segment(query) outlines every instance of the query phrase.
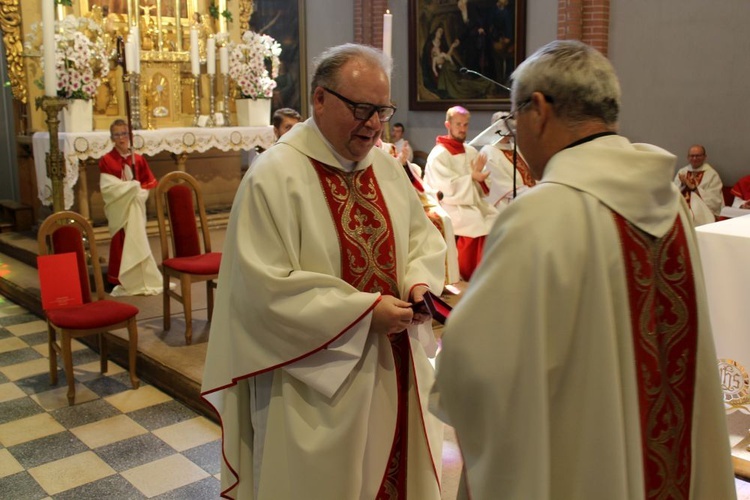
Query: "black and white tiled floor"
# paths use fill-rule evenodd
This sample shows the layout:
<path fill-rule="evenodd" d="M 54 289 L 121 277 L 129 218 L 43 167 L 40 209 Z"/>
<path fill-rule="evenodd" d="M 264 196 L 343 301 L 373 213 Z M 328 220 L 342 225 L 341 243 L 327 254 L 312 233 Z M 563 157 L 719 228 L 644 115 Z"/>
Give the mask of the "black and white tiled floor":
<path fill-rule="evenodd" d="M 0 295 L 0 498 L 32 500 L 37 499 L 213 499 L 219 497 L 220 427 L 142 380 L 139 390 L 132 390 L 127 371 L 110 361 L 108 373 L 100 375 L 98 354 L 79 342 L 73 340 L 76 387 L 76 405 L 67 405 L 67 382 L 60 362 L 58 386 L 50 386 L 46 323 Z"/>

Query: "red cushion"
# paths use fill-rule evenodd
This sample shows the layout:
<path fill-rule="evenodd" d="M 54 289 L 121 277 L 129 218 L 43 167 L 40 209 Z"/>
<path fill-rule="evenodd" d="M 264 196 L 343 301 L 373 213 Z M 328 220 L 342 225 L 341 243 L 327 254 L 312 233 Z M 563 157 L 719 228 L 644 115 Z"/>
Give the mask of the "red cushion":
<path fill-rule="evenodd" d="M 167 193 L 170 222 L 175 251 L 175 257 L 180 257 L 195 256 L 201 253 L 193 202 L 192 191 L 186 185 L 175 185 L 169 189 Z"/>
<path fill-rule="evenodd" d="M 100 300 L 77 306 L 55 309 L 45 311 L 48 319 L 55 325 L 62 328 L 75 329 L 87 329 L 107 326 L 120 323 L 138 314 L 139 310 L 138 308 L 129 304 L 107 300 Z"/>
<path fill-rule="evenodd" d="M 165 260 L 162 264 L 165 266 L 181 272 L 192 274 L 203 275 L 217 274 L 219 271 L 221 256 L 221 252 L 210 252 L 212 253 L 203 254 L 191 257 L 177 257 Z"/>

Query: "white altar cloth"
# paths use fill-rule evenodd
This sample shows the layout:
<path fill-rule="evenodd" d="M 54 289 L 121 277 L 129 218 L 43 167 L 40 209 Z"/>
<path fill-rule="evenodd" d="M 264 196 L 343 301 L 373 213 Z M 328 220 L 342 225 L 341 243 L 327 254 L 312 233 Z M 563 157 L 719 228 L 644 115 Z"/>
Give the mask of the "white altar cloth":
<path fill-rule="evenodd" d="M 696 232 L 706 284 L 709 311 L 719 365 L 726 406 L 729 411 L 741 410 L 745 413 L 750 413 L 750 331 L 746 313 L 750 304 L 748 297 L 748 282 L 750 282 L 750 216 L 743 216 L 697 227 Z"/>
<path fill-rule="evenodd" d="M 266 127 L 216 127 L 208 128 L 190 127 L 168 128 L 156 130 L 138 130 L 133 132 L 133 143 L 136 152 L 143 155 L 153 156 L 163 151 L 175 154 L 192 153 L 202 153 L 212 148 L 227 151 L 251 150 L 257 146 L 267 149 L 276 141 L 271 125 Z M 64 182 L 64 201 L 66 210 L 72 208 L 75 197 L 74 189 L 79 177 L 79 160 L 99 159 L 113 148 L 108 129 L 90 132 L 68 133 L 59 133 L 60 148 L 66 163 L 66 174 Z M 46 154 L 49 150 L 49 133 L 45 131 L 33 133 L 32 142 L 39 198 L 44 205 L 52 205 L 52 196 L 51 181 L 47 176 L 46 165 Z"/>

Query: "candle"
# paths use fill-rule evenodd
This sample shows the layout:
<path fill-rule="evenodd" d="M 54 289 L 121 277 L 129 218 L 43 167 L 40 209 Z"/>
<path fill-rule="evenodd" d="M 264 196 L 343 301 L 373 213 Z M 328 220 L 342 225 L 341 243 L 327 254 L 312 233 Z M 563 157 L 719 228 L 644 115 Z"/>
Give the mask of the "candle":
<path fill-rule="evenodd" d="M 44 65 L 43 71 L 44 87 L 46 96 L 53 97 L 57 95 L 57 82 L 55 62 L 56 57 L 55 52 L 55 5 L 52 0 L 42 0 L 43 49 Z"/>
<path fill-rule="evenodd" d="M 139 30 L 138 26 L 134 25 L 131 31 L 133 46 L 133 64 L 131 70 L 135 73 L 140 74 L 140 56 L 141 48 Z"/>
<path fill-rule="evenodd" d="M 220 71 L 222 75 L 228 74 L 228 50 L 226 46 L 222 46 L 219 50 L 220 58 Z"/>
<path fill-rule="evenodd" d="M 216 59 L 215 38 L 210 37 L 207 42 L 207 73 L 210 75 L 214 75 L 216 71 Z"/>
<path fill-rule="evenodd" d="M 135 70 L 134 54 L 135 52 L 134 43 L 130 40 L 125 43 L 125 70 L 129 73 L 133 73 Z"/>
<path fill-rule="evenodd" d="M 199 55 L 198 38 L 199 34 L 197 29 L 193 28 L 190 32 L 190 51 L 191 67 L 191 71 L 194 76 L 198 76 L 200 73 L 200 62 Z"/>
<path fill-rule="evenodd" d="M 383 15 L 383 51 L 389 58 L 392 54 L 392 19 L 393 17 L 389 10 Z"/>
<path fill-rule="evenodd" d="M 227 30 L 227 21 L 223 14 L 227 8 L 226 4 L 226 0 L 219 0 L 219 32 L 224 34 Z"/>

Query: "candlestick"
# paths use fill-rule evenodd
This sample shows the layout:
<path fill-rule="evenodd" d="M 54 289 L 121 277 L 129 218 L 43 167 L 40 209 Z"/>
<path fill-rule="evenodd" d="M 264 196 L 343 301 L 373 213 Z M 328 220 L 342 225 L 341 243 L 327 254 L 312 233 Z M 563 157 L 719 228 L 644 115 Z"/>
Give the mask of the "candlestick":
<path fill-rule="evenodd" d="M 206 125 L 208 127 L 212 127 L 216 126 L 215 115 L 215 98 L 216 82 L 216 78 L 215 74 L 210 73 L 208 74 L 209 82 L 209 116 Z"/>
<path fill-rule="evenodd" d="M 193 96 L 194 100 L 194 117 L 192 125 L 197 127 L 199 123 L 200 113 L 200 82 L 198 74 L 194 74 L 194 92 Z"/>
<path fill-rule="evenodd" d="M 42 0 L 43 49 L 44 65 L 43 72 L 45 95 L 49 97 L 55 97 L 57 93 L 56 60 L 55 54 L 56 50 L 54 32 L 55 34 L 55 6 L 52 0 Z"/>
<path fill-rule="evenodd" d="M 226 46 L 222 46 L 219 50 L 220 60 L 220 74 L 224 75 L 228 74 L 228 50 Z"/>
<path fill-rule="evenodd" d="M 36 104 L 37 108 L 42 108 L 47 116 L 46 120 L 49 133 L 50 149 L 45 158 L 46 163 L 47 175 L 51 181 L 52 187 L 53 212 L 57 212 L 65 210 L 64 194 L 64 182 L 66 175 L 66 166 L 63 154 L 59 147 L 59 139 L 58 135 L 59 127 L 59 112 L 67 106 L 68 101 L 62 98 L 45 96 L 37 99 Z M 51 1 L 48 1 L 51 7 L 53 6 Z"/>
<path fill-rule="evenodd" d="M 392 19 L 393 17 L 389 10 L 383 15 L 383 51 L 389 58 L 392 54 Z"/>
<path fill-rule="evenodd" d="M 190 32 L 190 48 L 191 70 L 192 74 L 197 77 L 200 73 L 200 62 L 198 40 L 199 34 L 197 29 L 193 28 Z"/>
<path fill-rule="evenodd" d="M 222 75 L 223 81 L 223 126 L 230 126 L 229 100 L 229 76 L 226 72 Z"/>
<path fill-rule="evenodd" d="M 215 75 L 216 71 L 216 55 L 215 38 L 213 37 L 208 38 L 206 52 L 207 50 L 207 73 L 210 75 Z"/>

